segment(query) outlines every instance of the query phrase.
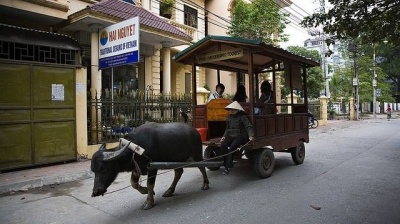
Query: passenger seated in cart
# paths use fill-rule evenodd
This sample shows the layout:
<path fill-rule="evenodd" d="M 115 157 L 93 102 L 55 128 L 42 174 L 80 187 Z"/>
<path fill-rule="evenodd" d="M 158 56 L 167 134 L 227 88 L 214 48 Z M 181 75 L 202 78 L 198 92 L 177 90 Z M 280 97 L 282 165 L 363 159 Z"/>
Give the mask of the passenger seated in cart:
<path fill-rule="evenodd" d="M 241 102 L 247 102 L 248 96 L 247 98 L 245 86 L 243 85 L 239 85 L 235 94 L 232 100 L 234 101 Z"/>
<path fill-rule="evenodd" d="M 207 102 L 211 101 L 212 99 L 216 99 L 223 98 L 223 94 L 225 89 L 225 86 L 221 83 L 217 84 L 216 87 L 215 92 L 211 93 Z"/>
<path fill-rule="evenodd" d="M 244 110 L 238 102 L 234 100 L 234 102 L 225 107 L 225 109 L 229 110 L 230 114 L 227 119 L 226 124 L 226 129 L 221 140 L 221 145 L 222 153 L 225 154 L 235 151 L 239 147 L 254 139 L 254 133 L 253 126 L 244 112 Z M 224 165 L 225 169 L 223 172 L 224 175 L 228 175 L 232 167 L 233 169 L 233 153 L 232 153 L 224 157 Z"/>
<path fill-rule="evenodd" d="M 260 87 L 261 93 L 261 95 L 258 101 L 257 100 L 258 105 L 261 104 L 273 103 L 274 101 L 274 94 L 272 90 L 271 84 L 267 81 L 263 81 Z M 262 105 L 264 106 L 259 106 L 254 108 L 254 111 L 256 115 L 263 114 L 272 114 L 274 113 L 274 109 L 269 106 L 270 107 L 263 108 L 266 106 Z"/>

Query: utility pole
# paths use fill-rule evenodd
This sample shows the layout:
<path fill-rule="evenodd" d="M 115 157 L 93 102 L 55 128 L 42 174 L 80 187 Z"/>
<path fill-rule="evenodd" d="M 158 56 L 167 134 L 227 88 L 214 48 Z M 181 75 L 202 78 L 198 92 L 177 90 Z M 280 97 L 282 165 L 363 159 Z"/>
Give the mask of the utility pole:
<path fill-rule="evenodd" d="M 353 94 L 354 98 L 354 105 L 353 105 L 355 109 L 355 120 L 358 120 L 359 116 L 358 117 L 359 111 L 359 84 L 357 66 L 358 68 L 357 61 L 357 55 L 358 51 L 357 40 L 354 40 L 349 44 L 348 49 L 352 54 L 353 62 L 353 84 L 354 90 Z"/>
<path fill-rule="evenodd" d="M 376 90 L 377 82 L 376 65 L 376 47 L 374 43 L 373 45 L 373 118 L 376 119 Z"/>
<path fill-rule="evenodd" d="M 355 87 L 356 91 L 356 95 L 355 99 L 356 99 L 355 105 L 356 111 L 356 119 L 358 122 L 359 118 L 359 110 L 360 112 L 359 104 L 360 106 L 359 99 L 359 84 L 358 71 L 357 54 L 357 45 L 356 47 L 356 51 L 354 53 L 354 74 L 356 81 L 357 82 Z"/>
<path fill-rule="evenodd" d="M 323 73 L 325 81 L 325 96 L 329 98 L 330 97 L 329 86 L 329 81 L 327 76 L 328 68 L 326 61 L 326 38 L 325 34 L 322 29 L 321 35 L 322 41 L 321 39 L 322 45 L 322 52 L 321 52 L 323 68 Z M 320 12 L 321 14 L 325 14 L 325 0 L 319 0 L 320 4 Z"/>
<path fill-rule="evenodd" d="M 321 66 L 322 71 L 325 82 L 324 87 L 324 95 L 329 98 L 330 97 L 329 86 L 329 80 L 327 76 L 328 71 L 328 67 L 326 61 L 326 50 L 327 52 L 326 45 L 326 36 L 321 27 L 321 30 L 313 29 L 309 29 L 308 32 L 311 36 L 318 36 L 321 44 L 320 46 Z M 325 12 L 325 0 L 319 0 L 319 8 L 314 11 L 319 11 L 319 13 L 324 14 Z"/>

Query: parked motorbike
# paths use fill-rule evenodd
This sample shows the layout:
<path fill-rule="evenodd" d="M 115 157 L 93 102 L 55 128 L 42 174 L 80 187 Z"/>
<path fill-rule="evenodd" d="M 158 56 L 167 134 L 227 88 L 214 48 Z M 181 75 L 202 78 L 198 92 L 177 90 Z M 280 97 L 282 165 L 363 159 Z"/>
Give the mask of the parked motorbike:
<path fill-rule="evenodd" d="M 315 119 L 314 115 L 310 112 L 308 112 L 308 124 L 309 128 L 317 128 L 319 124 L 318 120 L 316 119 Z"/>

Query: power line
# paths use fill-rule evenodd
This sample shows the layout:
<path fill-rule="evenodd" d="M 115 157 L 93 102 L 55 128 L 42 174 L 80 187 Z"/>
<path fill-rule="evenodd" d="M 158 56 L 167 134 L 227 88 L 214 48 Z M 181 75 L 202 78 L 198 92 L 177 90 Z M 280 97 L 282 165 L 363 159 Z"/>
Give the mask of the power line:
<path fill-rule="evenodd" d="M 208 23 L 212 24 L 225 30 L 229 30 L 229 25 L 232 25 L 231 21 L 208 10 L 206 10 L 202 7 L 194 3 L 191 4 L 193 4 L 201 9 L 203 9 L 211 14 L 215 16 L 223 22 L 229 24 L 224 24 L 219 21 L 216 20 L 209 17 L 207 17 L 208 19 Z M 307 31 L 297 23 L 301 20 L 301 19 L 295 16 L 292 18 L 289 16 L 287 18 L 290 23 L 288 24 L 287 25 L 292 27 L 302 32 L 307 33 Z M 275 5 L 279 7 L 279 9 L 283 9 L 284 8 L 280 8 L 278 4 L 270 1 L 268 4 L 270 4 L 270 6 L 274 6 Z M 205 14 L 201 13 L 199 13 L 199 15 L 203 15 L 204 17 L 199 17 L 198 15 L 197 19 L 203 20 L 205 22 Z M 119 9 L 113 9 L 113 10 L 118 12 L 129 13 L 129 12 Z M 173 9 L 183 12 L 185 11 L 181 9 L 174 6 Z M 157 2 L 158 4 L 161 0 L 152 0 L 152 2 Z M 197 32 L 205 34 L 206 33 L 199 30 L 197 30 Z M 290 15 L 294 15 L 293 14 L 288 12 L 289 11 L 282 10 L 286 12 Z M 144 17 L 150 20 L 154 20 L 152 18 Z M 100 7 L 106 8 L 105 6 L 97 6 Z M 186 5 L 180 2 L 179 2 L 179 4 Z"/>
<path fill-rule="evenodd" d="M 287 24 L 301 31 L 302 32 L 308 33 L 307 32 L 303 27 L 299 25 L 303 18 L 300 18 L 293 13 L 289 12 L 292 11 L 302 16 L 303 15 L 296 10 L 292 8 L 291 7 L 289 11 L 288 12 L 288 8 L 283 7 L 281 8 L 277 3 L 273 1 L 269 1 L 269 3 L 267 3 L 271 6 L 275 6 L 274 5 L 279 7 L 284 13 L 289 14 L 288 20 L 292 23 Z"/>
<path fill-rule="evenodd" d="M 299 24 L 302 20 L 302 18 L 300 18 L 286 10 L 285 8 L 281 8 L 277 3 L 271 0 L 266 4 L 269 4 L 269 6 L 276 6 L 281 10 L 286 13 L 289 14 L 288 20 L 290 21 L 292 25 L 291 26 L 303 32 L 307 32 L 304 28 L 299 25 Z M 228 23 L 228 25 L 232 25 L 232 23 L 230 20 L 216 14 L 193 2 L 190 2 L 190 4 L 194 5 L 194 6 L 203 10 L 213 15 L 217 18 L 222 20 L 224 22 Z M 212 18 L 208 17 L 210 23 L 217 26 L 227 30 L 230 28 L 229 27 Z M 182 12 L 184 11 L 174 6 L 175 9 Z M 298 12 L 294 9 L 290 9 L 300 15 L 302 14 Z M 160 3 L 160 0 L 151 0 L 154 2 Z M 184 3 L 180 2 L 175 2 L 181 5 L 185 5 Z M 199 15 L 204 15 L 202 16 L 206 17 L 205 14 L 199 13 Z M 205 20 L 199 17 L 197 18 L 205 21 Z"/>
<path fill-rule="evenodd" d="M 116 12 L 120 12 L 125 13 L 130 15 L 130 12 L 129 12 L 125 10 L 119 9 L 113 8 L 115 9 L 111 9 Z M 228 29 L 227 28 L 226 26 L 223 26 L 212 21 L 209 21 L 209 23 L 210 23 L 224 29 Z M 105 9 L 110 10 L 109 8 L 101 5 L 97 5 L 96 7 L 97 7 Z M 156 20 L 153 19 L 149 17 L 147 17 L 143 15 L 140 16 L 149 20 L 156 21 Z M 197 30 L 198 32 L 203 33 L 205 33 L 198 30 Z M 184 11 L 177 8 L 175 9 L 182 11 Z M 205 20 L 201 18 L 197 18 L 200 19 L 204 21 L 205 21 Z M 131 3 L 127 3 L 125 4 L 129 4 Z M 157 21 L 158 22 L 158 19 Z"/>
<path fill-rule="evenodd" d="M 307 16 L 312 15 L 310 13 L 306 11 L 302 8 L 296 4 L 294 3 L 292 3 L 292 4 L 307 14 Z"/>
<path fill-rule="evenodd" d="M 224 29 L 228 29 L 228 26 L 225 25 L 215 20 L 208 18 L 209 19 L 208 22 L 219 27 Z M 203 20 L 205 23 L 205 19 L 202 19 L 206 17 L 205 14 L 201 13 L 200 14 L 198 10 L 198 15 L 202 15 L 203 17 L 201 17 L 197 16 L 197 19 Z M 181 9 L 176 7 L 177 6 L 173 6 L 174 9 L 178 11 L 184 12 L 185 11 Z M 231 24 L 231 22 L 229 20 L 225 19 L 223 21 L 228 23 Z M 196 7 L 198 6 L 199 8 L 204 9 L 204 8 L 194 3 L 193 3 Z M 160 0 L 151 0 L 154 2 L 160 3 Z M 200 30 L 196 30 L 201 33 L 205 33 L 206 32 L 201 32 Z M 179 2 L 179 4 L 183 5 L 184 6 L 185 4 Z M 216 15 L 219 18 L 223 18 L 221 17 Z M 177 3 L 176 1 L 175 3 Z M 212 14 L 214 15 L 216 14 Z"/>

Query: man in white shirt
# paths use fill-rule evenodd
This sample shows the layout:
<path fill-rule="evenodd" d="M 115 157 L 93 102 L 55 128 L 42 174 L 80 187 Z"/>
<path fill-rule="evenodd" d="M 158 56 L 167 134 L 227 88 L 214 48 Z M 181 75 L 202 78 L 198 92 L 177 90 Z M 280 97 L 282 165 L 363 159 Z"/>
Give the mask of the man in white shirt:
<path fill-rule="evenodd" d="M 211 93 L 209 97 L 208 102 L 213 99 L 223 98 L 223 93 L 225 89 L 225 86 L 221 83 L 220 83 L 216 85 L 216 89 L 215 92 Z"/>

